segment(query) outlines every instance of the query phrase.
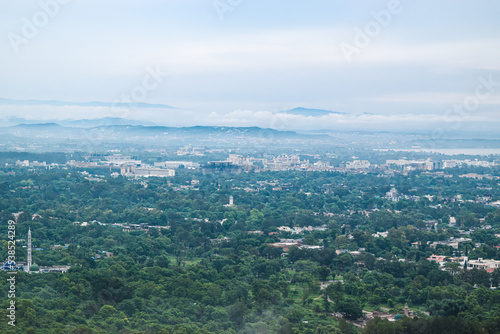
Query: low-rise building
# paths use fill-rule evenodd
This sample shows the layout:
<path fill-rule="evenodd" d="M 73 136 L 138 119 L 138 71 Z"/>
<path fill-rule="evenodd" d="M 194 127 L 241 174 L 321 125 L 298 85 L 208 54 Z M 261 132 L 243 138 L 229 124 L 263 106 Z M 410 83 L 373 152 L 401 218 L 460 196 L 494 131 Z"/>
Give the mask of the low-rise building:
<path fill-rule="evenodd" d="M 473 268 L 485 270 L 490 273 L 500 268 L 500 261 L 491 259 L 487 259 L 479 258 L 476 260 L 468 260 L 467 263 L 467 268 L 470 269 L 475 269 Z"/>
<path fill-rule="evenodd" d="M 462 237 L 460 238 L 450 238 L 449 240 L 443 241 L 438 241 L 432 242 L 429 246 L 433 249 L 434 249 L 439 245 L 449 246 L 455 248 L 453 249 L 458 249 L 459 244 L 462 243 L 470 241 L 471 243 L 472 239 L 468 238 L 464 238 Z"/>

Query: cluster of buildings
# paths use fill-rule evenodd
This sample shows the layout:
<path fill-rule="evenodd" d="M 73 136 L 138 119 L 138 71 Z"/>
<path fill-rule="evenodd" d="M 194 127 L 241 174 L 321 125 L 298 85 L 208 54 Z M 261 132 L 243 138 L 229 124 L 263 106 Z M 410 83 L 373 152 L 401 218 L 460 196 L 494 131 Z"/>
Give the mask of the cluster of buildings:
<path fill-rule="evenodd" d="M 104 160 L 101 160 L 101 164 L 105 165 L 118 166 L 128 165 L 133 166 L 137 166 L 141 165 L 141 160 L 138 160 L 131 157 L 120 154 L 114 154 L 110 155 L 104 156 Z"/>
<path fill-rule="evenodd" d="M 365 160 L 354 160 L 351 162 L 347 162 L 346 164 L 346 168 L 349 169 L 367 169 L 371 167 L 371 163 L 369 161 Z"/>
<path fill-rule="evenodd" d="M 310 171 L 339 171 L 365 169 L 378 166 L 372 165 L 367 160 L 355 160 L 339 166 L 333 166 L 327 161 L 318 160 L 312 163 L 308 160 L 301 160 L 300 156 L 296 154 L 287 155 L 287 154 L 272 157 L 263 158 L 245 157 L 235 154 L 230 154 L 227 161 L 234 165 L 242 167 L 246 170 L 254 169 L 258 170 L 281 171 L 297 170 Z M 312 158 L 319 159 L 320 157 L 315 154 Z"/>
<path fill-rule="evenodd" d="M 284 238 L 277 242 L 273 243 L 269 243 L 268 246 L 281 249 L 285 254 L 291 248 L 289 247 L 295 246 L 301 249 L 323 249 L 323 246 L 315 245 L 309 245 L 303 244 L 303 238 L 292 239 L 288 238 Z M 301 235 L 306 232 L 321 231 L 325 231 L 328 229 L 327 225 L 320 225 L 322 226 L 290 227 L 286 226 L 282 226 L 278 227 L 279 232 L 270 232 L 269 235 L 273 235 L 283 233 L 288 233 L 292 234 Z M 263 234 L 265 232 L 259 231 L 250 231 L 249 233 Z"/>
<path fill-rule="evenodd" d="M 321 161 L 318 155 L 312 157 L 318 161 L 312 163 L 308 160 L 301 160 L 299 155 L 295 154 L 288 155 L 286 154 L 278 156 L 264 158 L 246 157 L 236 154 L 230 154 L 226 162 L 232 165 L 240 167 L 244 170 L 257 169 L 276 171 L 298 170 L 317 171 L 343 171 L 360 172 L 370 170 L 378 170 L 413 171 L 417 170 L 428 171 L 439 169 L 466 166 L 473 166 L 492 167 L 500 165 L 500 160 L 491 161 L 471 160 L 435 160 L 430 158 L 424 159 L 408 159 L 386 160 L 386 164 L 374 164 L 367 160 L 361 160 L 355 157 L 350 161 L 346 161 L 335 166 L 331 165 L 329 161 Z"/>
<path fill-rule="evenodd" d="M 401 197 L 399 193 L 396 188 L 392 187 L 390 191 L 386 193 L 386 199 L 387 199 L 391 201 L 399 201 Z"/>
<path fill-rule="evenodd" d="M 294 170 L 309 171 L 340 171 L 369 168 L 372 166 L 368 161 L 362 160 L 355 160 L 344 165 L 336 167 L 331 165 L 329 162 L 319 160 L 313 163 L 308 160 L 301 160 L 300 156 L 296 154 L 287 155 L 271 156 L 264 158 L 246 157 L 236 154 L 230 154 L 226 161 L 212 162 L 208 163 L 205 167 L 209 167 L 215 164 L 226 166 L 226 171 L 233 172 L 237 171 L 237 172 L 253 170 L 286 171 Z M 314 158 L 319 158 L 318 156 L 314 156 Z M 229 167 L 233 169 L 231 171 Z"/>
<path fill-rule="evenodd" d="M 269 243 L 268 246 L 281 249 L 284 252 L 288 252 L 289 249 L 294 246 L 299 248 L 300 249 L 321 249 L 325 248 L 323 246 L 315 245 L 307 245 L 303 244 L 303 239 L 280 239 L 280 241 L 278 242 L 273 243 Z"/>
<path fill-rule="evenodd" d="M 175 176 L 175 170 L 173 169 L 160 168 L 148 167 L 147 166 L 143 167 L 138 167 L 123 165 L 125 166 L 121 166 L 120 171 L 121 175 L 128 177 L 171 177 Z"/>
<path fill-rule="evenodd" d="M 487 259 L 479 258 L 476 260 L 469 259 L 465 256 L 459 257 L 451 257 L 440 255 L 432 255 L 426 260 L 433 262 L 439 263 L 440 268 L 445 269 L 446 264 L 451 263 L 458 263 L 459 268 L 465 268 L 469 270 L 474 269 L 484 270 L 491 273 L 500 268 L 500 261 L 491 259 Z"/>
<path fill-rule="evenodd" d="M 125 232 L 129 232 L 139 230 L 149 230 L 149 228 L 154 228 L 159 230 L 166 229 L 170 229 L 170 226 L 162 226 L 150 225 L 147 223 L 134 224 L 122 223 L 114 223 L 110 225 L 113 227 L 120 228 Z M 92 224 L 97 224 L 103 226 L 107 225 L 109 224 L 99 222 L 97 221 L 93 221 L 91 222 L 75 222 L 72 224 L 78 225 L 82 227 L 88 227 Z"/>
<path fill-rule="evenodd" d="M 322 156 L 303 154 L 302 156 L 310 157 L 316 161 L 302 160 L 298 154 L 285 154 L 276 156 L 266 155 L 259 157 L 244 156 L 239 154 L 230 153 L 227 159 L 223 161 L 212 161 L 202 165 L 196 162 L 183 160 L 177 161 L 168 161 L 156 162 L 152 165 L 144 164 L 139 160 L 130 156 L 117 153 L 103 155 L 100 161 L 81 162 L 72 160 L 67 163 L 68 166 L 83 168 L 105 167 L 119 169 L 121 174 L 130 177 L 170 177 L 175 175 L 175 169 L 183 168 L 196 170 L 200 169 L 205 173 L 238 173 L 252 170 L 287 171 L 291 170 L 314 171 L 331 171 L 357 173 L 375 172 L 392 173 L 421 170 L 431 174 L 433 170 L 466 166 L 494 167 L 500 165 L 500 160 L 489 161 L 475 159 L 453 160 L 415 159 L 400 159 L 386 160 L 385 164 L 374 164 L 367 160 L 361 160 L 356 157 L 352 157 L 353 161 L 347 161 L 334 165 L 328 161 L 333 155 L 326 154 L 326 160 L 321 160 Z M 204 148 L 189 146 L 180 147 L 177 152 L 177 156 L 203 156 L 207 153 L 221 153 L 225 150 L 208 150 Z M 42 167 L 51 168 L 59 166 L 58 164 L 24 160 L 19 160 L 14 164 L 19 167 Z M 493 178 L 492 176 L 470 173 L 462 176 L 476 179 Z M 442 177 L 452 177 L 442 172 L 437 173 L 443 173 Z"/>
<path fill-rule="evenodd" d="M 385 198 L 390 201 L 396 202 L 405 199 L 417 201 L 420 200 L 420 197 L 415 195 L 408 195 L 399 193 L 397 189 L 393 187 L 391 190 L 386 193 Z M 429 195 L 426 195 L 422 197 L 427 197 L 431 202 L 433 199 L 433 197 Z"/>
<path fill-rule="evenodd" d="M 450 197 L 443 198 L 441 195 L 441 190 L 439 190 L 439 194 L 437 197 L 440 199 L 444 199 L 451 203 L 455 203 L 473 202 L 484 205 L 488 207 L 495 207 L 500 208 L 500 201 L 494 201 L 493 195 L 487 193 L 480 196 L 478 195 L 475 200 L 470 199 L 465 201 L 460 194 Z M 396 188 L 392 187 L 390 191 L 386 192 L 385 198 L 390 201 L 396 202 L 404 199 L 409 200 L 418 201 L 422 198 L 427 198 L 430 202 L 434 201 L 436 197 L 428 194 L 420 196 L 403 194 L 399 193 Z M 456 221 L 450 222 L 455 223 Z M 463 175 L 459 177 L 464 177 Z M 486 175 L 481 175 L 482 177 Z M 494 178 L 499 178 L 498 176 Z"/>
<path fill-rule="evenodd" d="M 312 227 L 314 226 L 298 227 L 294 227 L 282 226 L 278 227 L 278 230 L 282 232 L 288 232 L 292 234 L 302 234 L 305 232 L 321 231 L 325 231 L 328 229 L 327 225 L 320 225 L 322 226 L 318 226 Z"/>
<path fill-rule="evenodd" d="M 168 165 L 161 166 L 161 164 L 152 166 L 147 164 L 143 164 L 141 160 L 138 160 L 126 155 L 118 154 L 114 154 L 103 157 L 105 159 L 100 161 L 100 164 L 104 166 L 108 166 L 111 168 L 120 168 L 120 174 L 127 177 L 171 177 L 175 176 L 175 169 L 165 167 Z"/>
<path fill-rule="evenodd" d="M 209 162 L 201 168 L 203 174 L 212 174 L 227 173 L 231 173 L 238 174 L 244 171 L 244 168 L 243 168 L 228 161 L 211 161 L 213 162 Z"/>
<path fill-rule="evenodd" d="M 428 170 L 443 169 L 467 166 L 484 167 L 490 168 L 496 166 L 500 165 L 500 160 L 488 161 L 475 159 L 475 160 L 466 159 L 462 160 L 457 160 L 457 159 L 437 161 L 433 159 L 427 158 L 429 159 L 415 159 L 411 160 L 407 159 L 386 160 L 386 165 L 391 167 L 396 167 L 407 171 L 416 170 Z"/>
<path fill-rule="evenodd" d="M 496 260 L 479 258 L 476 260 L 467 260 L 467 269 L 479 269 L 484 270 L 490 273 L 500 268 L 500 261 Z"/>
<path fill-rule="evenodd" d="M 115 223 L 111 225 L 114 227 L 120 228 L 125 232 L 129 232 L 139 230 L 149 230 L 149 228 L 154 228 L 159 230 L 166 229 L 170 229 L 170 226 L 162 226 L 150 225 L 146 223 L 137 224 L 119 223 Z"/>
<path fill-rule="evenodd" d="M 106 168 L 110 170 L 120 171 L 112 174 L 114 176 L 122 175 L 128 177 L 171 177 L 175 176 L 175 169 L 182 167 L 193 169 L 199 168 L 200 164 L 189 161 L 167 161 L 154 163 L 154 165 L 145 164 L 141 161 L 125 155 L 119 154 L 106 155 L 99 162 L 95 161 L 82 162 L 80 161 L 70 160 L 66 165 L 71 167 L 82 168 Z M 54 163 L 50 164 L 43 162 L 24 160 L 22 161 L 18 160 L 14 165 L 18 167 L 43 167 L 50 168 L 59 167 L 59 164 Z M 100 181 L 104 176 L 91 175 L 83 171 L 85 178 L 91 181 Z"/>
<path fill-rule="evenodd" d="M 194 190 L 199 190 L 199 180 L 193 180 L 189 181 L 186 181 L 187 184 L 183 185 L 174 185 L 169 181 L 167 184 L 172 187 L 174 191 Z"/>
<path fill-rule="evenodd" d="M 488 174 L 466 173 L 468 174 L 463 174 L 459 176 L 462 178 L 466 178 L 478 180 L 488 179 L 491 180 L 495 179 L 499 179 L 499 177 L 490 175 Z"/>
<path fill-rule="evenodd" d="M 177 155 L 182 156 L 187 155 L 200 156 L 204 156 L 206 151 L 205 148 L 199 147 L 195 147 L 188 145 L 186 146 L 178 148 Z"/>
<path fill-rule="evenodd" d="M 92 259 L 97 260 L 99 260 L 103 258 L 109 258 L 114 256 L 115 255 L 111 252 L 105 251 L 100 251 L 96 252 L 92 258 Z"/>
<path fill-rule="evenodd" d="M 124 223 L 114 223 L 110 225 L 113 227 L 120 228 L 125 232 L 129 232 L 139 230 L 149 230 L 149 228 L 154 228 L 159 230 L 166 229 L 170 229 L 170 226 L 162 226 L 150 225 L 147 223 L 134 224 Z M 79 222 L 77 221 L 72 223 L 75 225 L 83 227 L 89 227 L 95 224 L 103 226 L 109 225 L 110 224 L 103 223 L 96 220 L 92 220 L 94 221 L 86 222 Z M 55 245 L 58 246 L 60 245 Z"/>
<path fill-rule="evenodd" d="M 460 244 L 463 243 L 468 242 L 472 242 L 472 239 L 468 238 L 461 237 L 459 238 L 454 238 L 452 237 L 447 240 L 443 241 L 435 241 L 429 244 L 430 248 L 435 249 L 436 249 L 438 245 L 440 245 L 455 248 L 453 249 L 458 249 Z M 475 245 L 476 247 L 480 245 Z"/>
<path fill-rule="evenodd" d="M 18 160 L 15 162 L 15 166 L 20 167 L 54 167 L 58 165 L 53 163 L 51 164 L 47 164 L 44 160 L 43 162 L 33 161 L 30 162 L 29 160 Z"/>
<path fill-rule="evenodd" d="M 429 159 L 406 160 L 408 159 L 386 160 L 386 165 L 390 167 L 395 167 L 399 169 L 402 169 L 406 171 L 421 170 L 432 170 L 441 168 L 441 162 L 436 161 L 432 159 L 428 158 Z"/>
<path fill-rule="evenodd" d="M 153 164 L 155 168 L 164 168 L 177 169 L 183 167 L 187 169 L 196 169 L 200 168 L 200 164 L 195 162 L 189 161 L 164 161 L 162 162 L 156 162 Z"/>
<path fill-rule="evenodd" d="M 28 232 L 27 251 L 27 262 L 17 262 L 10 260 L 5 262 L 0 265 L 0 269 L 4 271 L 21 271 L 29 273 L 27 274 L 38 273 L 51 273 L 49 272 L 63 273 L 67 272 L 71 267 L 66 265 L 50 266 L 40 266 L 32 261 L 32 246 L 31 231 L 30 228 Z"/>
<path fill-rule="evenodd" d="M 500 160 L 495 160 L 491 162 L 489 161 L 484 161 L 476 159 L 474 160 L 464 159 L 466 160 L 443 160 L 442 164 L 442 168 L 452 168 L 466 166 L 485 167 L 489 168 L 500 165 Z"/>

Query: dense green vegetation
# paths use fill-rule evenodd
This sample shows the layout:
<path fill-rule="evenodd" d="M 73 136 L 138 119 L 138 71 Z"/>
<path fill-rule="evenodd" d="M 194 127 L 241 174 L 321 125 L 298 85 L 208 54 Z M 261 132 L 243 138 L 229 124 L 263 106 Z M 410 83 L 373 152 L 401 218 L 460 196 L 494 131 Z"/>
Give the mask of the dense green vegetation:
<path fill-rule="evenodd" d="M 363 312 L 385 309 L 402 314 L 405 303 L 420 317 L 390 322 L 378 319 L 367 323 L 363 333 L 496 333 L 500 331 L 500 291 L 489 288 L 500 284 L 500 271 L 465 270 L 451 265 L 445 270 L 425 259 L 433 253 L 449 256 L 467 253 L 470 258 L 488 258 L 500 260 L 499 242 L 500 210 L 471 201 L 484 195 L 486 186 L 493 199 L 500 199 L 497 180 L 474 180 L 455 177 L 464 171 L 450 170 L 454 177 L 441 179 L 416 172 L 408 176 L 379 177 L 375 175 L 328 173 L 274 172 L 208 175 L 181 169 L 173 179 L 129 180 L 120 176 L 113 179 L 106 170 L 87 171 L 103 175 L 102 181 L 90 181 L 77 169 L 16 169 L 14 175 L 0 174 L 1 259 L 7 259 L 7 222 L 18 212 L 16 238 L 26 240 L 28 228 L 32 230 L 33 248 L 33 259 L 39 266 L 72 265 L 68 273 L 28 274 L 18 272 L 16 284 L 17 324 L 15 330 L 4 320 L 0 322 L 0 333 L 353 333 L 361 331 L 348 322 L 362 317 Z M 322 246 L 320 250 L 291 247 L 286 255 L 267 244 L 298 237 L 288 232 L 278 232 L 278 226 L 298 227 L 327 225 L 326 231 L 304 232 L 302 244 Z M 476 229 L 471 236 L 473 241 L 457 250 L 450 247 L 429 248 L 428 242 L 460 236 L 458 228 L 448 228 L 449 216 L 456 217 L 459 228 L 478 228 L 485 224 L 492 225 L 492 230 Z M 6 319 L 8 303 L 6 273 L 0 271 L 0 317 Z M 416 198 L 390 202 L 383 197 L 394 186 L 402 193 Z M 117 224 L 149 224 L 147 229 L 125 232 Z M 18 241 L 16 257 L 26 262 L 26 241 Z M 426 229 L 426 220 L 438 222 L 438 228 Z M 377 231 L 389 231 L 386 238 L 372 236 Z M 450 197 L 461 194 L 464 202 L 451 202 Z M 234 196 L 235 206 L 225 206 L 230 195 Z M 105 251 L 113 253 L 112 257 L 95 258 Z M 332 313 L 340 313 L 346 320 L 338 321 Z M 422 243 L 416 248 L 410 246 L 414 242 Z M 67 245 L 52 250 L 52 245 Z M 444 199 L 438 198 L 440 188 Z M 348 253 L 360 250 L 360 255 Z"/>

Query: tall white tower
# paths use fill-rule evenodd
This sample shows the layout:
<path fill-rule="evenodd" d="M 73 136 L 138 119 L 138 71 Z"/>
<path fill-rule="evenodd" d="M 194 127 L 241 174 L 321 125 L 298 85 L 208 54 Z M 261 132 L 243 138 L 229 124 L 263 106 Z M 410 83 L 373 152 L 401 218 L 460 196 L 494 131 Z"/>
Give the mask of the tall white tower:
<path fill-rule="evenodd" d="M 229 199 L 229 206 L 233 206 L 234 204 L 234 200 L 233 196 L 230 196 Z"/>
<path fill-rule="evenodd" d="M 31 237 L 31 231 L 29 227 L 28 237 L 28 241 L 27 256 L 27 272 L 30 273 L 30 269 L 32 264 L 32 254 Z"/>

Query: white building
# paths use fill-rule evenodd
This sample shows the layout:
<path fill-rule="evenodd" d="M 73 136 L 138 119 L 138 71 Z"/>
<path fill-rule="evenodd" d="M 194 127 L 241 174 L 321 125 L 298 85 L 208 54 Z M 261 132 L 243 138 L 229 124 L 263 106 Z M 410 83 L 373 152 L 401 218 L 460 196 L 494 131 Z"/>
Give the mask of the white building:
<path fill-rule="evenodd" d="M 125 156 L 121 154 L 112 154 L 114 155 L 106 156 L 105 159 L 107 161 L 103 162 L 108 164 L 115 165 L 124 165 L 124 164 L 137 166 L 141 165 L 141 161 L 133 159 L 129 156 Z"/>
<path fill-rule="evenodd" d="M 490 273 L 494 271 L 495 270 L 500 268 L 500 261 L 489 259 L 478 258 L 477 260 L 468 260 L 467 263 L 467 268 L 470 269 L 475 269 L 473 268 L 485 270 Z"/>
<path fill-rule="evenodd" d="M 234 197 L 231 195 L 229 198 L 229 203 L 224 205 L 226 207 L 232 207 L 234 204 Z"/>
<path fill-rule="evenodd" d="M 189 169 L 199 168 L 201 164 L 190 161 L 165 161 L 163 162 L 156 162 L 155 161 L 154 166 L 160 168 L 169 168 L 176 169 L 182 166 Z"/>
<path fill-rule="evenodd" d="M 351 169 L 366 169 L 370 167 L 371 165 L 369 161 L 365 160 L 354 160 L 354 161 L 346 163 L 346 168 Z"/>
<path fill-rule="evenodd" d="M 394 201 L 398 201 L 400 198 L 398 191 L 394 188 L 393 188 L 388 192 L 386 194 L 386 198 L 389 200 Z"/>
<path fill-rule="evenodd" d="M 132 166 L 121 166 L 121 174 L 128 177 L 171 177 L 175 176 L 175 169 L 149 168 L 136 168 Z"/>

